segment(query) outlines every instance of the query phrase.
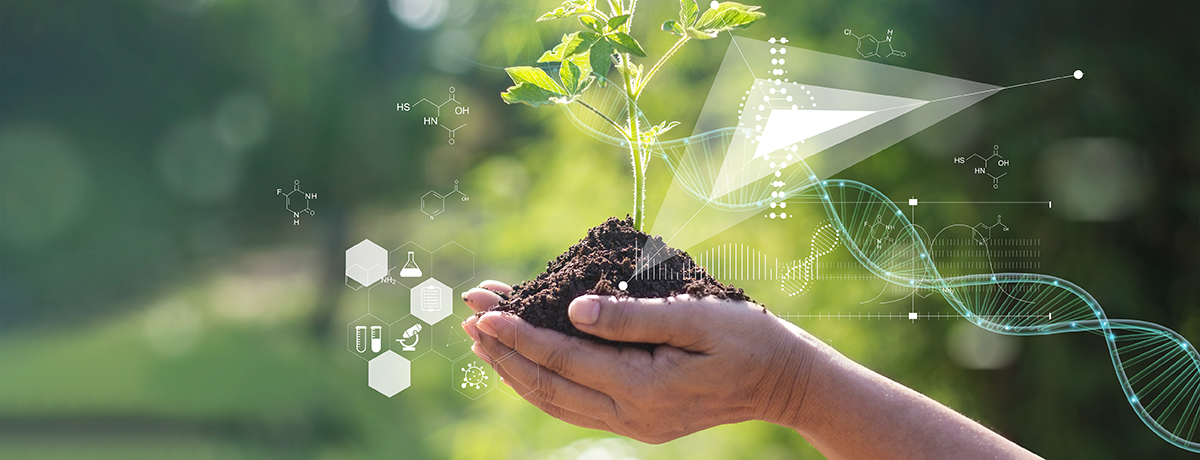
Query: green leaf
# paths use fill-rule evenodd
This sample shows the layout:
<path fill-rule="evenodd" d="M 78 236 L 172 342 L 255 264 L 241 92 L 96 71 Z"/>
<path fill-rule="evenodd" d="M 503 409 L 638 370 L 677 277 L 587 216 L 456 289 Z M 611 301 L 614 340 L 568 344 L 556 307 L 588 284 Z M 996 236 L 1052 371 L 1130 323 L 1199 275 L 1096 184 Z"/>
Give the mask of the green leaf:
<path fill-rule="evenodd" d="M 615 30 L 626 22 L 630 17 L 629 13 L 624 15 L 616 16 L 608 20 L 607 25 L 610 30 Z"/>
<path fill-rule="evenodd" d="M 597 80 L 597 77 L 593 76 L 588 76 L 582 80 L 578 86 L 576 93 L 576 95 L 581 94 L 589 88 L 591 84 Z"/>
<path fill-rule="evenodd" d="M 685 34 L 685 30 L 682 25 L 678 22 L 674 20 L 669 20 L 664 22 L 662 26 L 662 30 L 671 33 L 675 35 L 681 36 Z"/>
<path fill-rule="evenodd" d="M 602 38 L 599 34 L 582 31 L 563 35 L 561 43 L 552 49 L 544 52 L 537 62 L 560 62 L 575 55 L 583 54 Z"/>
<path fill-rule="evenodd" d="M 678 121 L 667 122 L 665 121 L 640 133 L 640 138 L 643 143 L 652 143 L 656 141 L 658 137 L 680 124 Z"/>
<path fill-rule="evenodd" d="M 562 95 L 551 92 L 530 83 L 519 83 L 511 87 L 501 94 L 503 101 L 508 104 L 524 103 L 533 107 L 538 107 L 544 105 L 554 105 Z"/>
<path fill-rule="evenodd" d="M 568 42 L 564 36 L 564 42 L 566 45 L 563 50 L 562 58 L 568 58 L 574 55 L 585 53 L 598 41 L 603 37 L 599 34 L 583 31 L 570 34 L 571 38 Z"/>
<path fill-rule="evenodd" d="M 560 78 L 567 94 L 576 94 L 578 87 L 581 74 L 580 68 L 574 63 L 570 61 L 565 61 L 560 68 Z"/>
<path fill-rule="evenodd" d="M 639 43 L 629 35 L 622 32 L 616 32 L 606 36 L 609 41 L 617 51 L 629 53 L 633 54 L 639 57 L 645 57 L 646 54 Z"/>
<path fill-rule="evenodd" d="M 703 13 L 693 27 L 700 31 L 717 33 L 733 29 L 741 29 L 766 16 L 763 12 L 756 11 L 760 7 L 746 5 L 735 2 L 723 2 Z"/>
<path fill-rule="evenodd" d="M 527 83 L 562 96 L 566 91 L 557 83 L 542 69 L 537 67 L 523 66 L 506 68 L 505 70 L 515 84 Z"/>
<path fill-rule="evenodd" d="M 583 15 L 579 17 L 580 22 L 586 27 L 596 32 L 600 33 L 604 33 L 604 27 L 599 20 L 591 16 L 587 15 Z"/>
<path fill-rule="evenodd" d="M 591 49 L 589 55 L 589 63 L 594 73 L 600 78 L 600 85 L 603 86 L 606 80 L 607 75 L 612 67 L 612 61 L 613 49 L 607 40 L 600 40 Z"/>
<path fill-rule="evenodd" d="M 562 3 L 562 6 L 544 14 L 536 20 L 540 22 L 551 20 L 562 19 L 578 14 L 594 10 L 595 0 L 567 0 Z"/>
<path fill-rule="evenodd" d="M 695 0 L 680 0 L 680 5 L 679 22 L 684 26 L 691 26 L 696 22 L 698 10 L 698 6 Z"/>

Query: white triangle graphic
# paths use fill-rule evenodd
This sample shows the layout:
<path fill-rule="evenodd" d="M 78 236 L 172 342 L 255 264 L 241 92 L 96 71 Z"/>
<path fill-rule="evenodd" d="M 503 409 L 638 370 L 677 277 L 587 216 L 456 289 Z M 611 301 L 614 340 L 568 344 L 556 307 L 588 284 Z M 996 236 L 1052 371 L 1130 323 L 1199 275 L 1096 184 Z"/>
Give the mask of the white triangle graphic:
<path fill-rule="evenodd" d="M 755 125 L 753 129 L 757 133 L 752 144 L 741 143 L 730 145 L 709 195 L 710 200 L 715 201 L 774 172 L 767 162 L 754 162 L 759 159 L 769 159 L 774 153 L 786 148 L 793 158 L 806 159 L 927 104 L 925 100 L 796 83 L 781 84 L 771 80 L 757 79 L 747 93 L 747 100 L 758 102 L 744 104 L 739 121 L 749 130 L 748 121 L 758 123 L 765 121 L 765 125 Z"/>
<path fill-rule="evenodd" d="M 757 148 L 752 159 L 757 159 L 777 150 L 808 139 L 876 112 L 872 111 L 838 110 L 811 110 L 775 109 L 770 114 Z"/>

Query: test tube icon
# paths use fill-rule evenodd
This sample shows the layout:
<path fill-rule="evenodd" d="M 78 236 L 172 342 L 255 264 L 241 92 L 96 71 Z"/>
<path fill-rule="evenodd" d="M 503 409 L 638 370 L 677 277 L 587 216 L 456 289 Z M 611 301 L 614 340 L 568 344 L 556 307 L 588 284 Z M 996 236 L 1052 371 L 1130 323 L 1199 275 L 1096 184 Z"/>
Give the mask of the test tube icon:
<path fill-rule="evenodd" d="M 372 352 L 376 353 L 380 352 L 382 340 L 381 339 L 381 326 L 371 326 L 370 328 L 371 348 Z"/>
<path fill-rule="evenodd" d="M 355 331 L 356 339 L 356 348 L 357 352 L 362 353 L 366 352 L 366 344 L 365 337 L 367 330 L 367 326 L 356 326 Z"/>

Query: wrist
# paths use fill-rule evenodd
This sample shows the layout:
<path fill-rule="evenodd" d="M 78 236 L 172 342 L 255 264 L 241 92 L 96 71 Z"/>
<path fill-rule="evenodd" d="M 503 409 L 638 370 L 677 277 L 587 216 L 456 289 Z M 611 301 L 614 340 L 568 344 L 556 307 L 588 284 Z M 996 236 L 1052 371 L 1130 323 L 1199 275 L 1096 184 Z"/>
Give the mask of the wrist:
<path fill-rule="evenodd" d="M 801 433 L 810 425 L 819 393 L 832 357 L 830 348 L 822 343 L 815 337 L 792 324 L 782 320 L 777 320 L 784 325 L 782 344 L 773 358 L 784 365 L 772 366 L 773 375 L 763 380 L 770 382 L 769 387 L 761 389 L 764 397 L 759 398 L 763 405 L 760 409 L 761 420 L 793 429 Z"/>

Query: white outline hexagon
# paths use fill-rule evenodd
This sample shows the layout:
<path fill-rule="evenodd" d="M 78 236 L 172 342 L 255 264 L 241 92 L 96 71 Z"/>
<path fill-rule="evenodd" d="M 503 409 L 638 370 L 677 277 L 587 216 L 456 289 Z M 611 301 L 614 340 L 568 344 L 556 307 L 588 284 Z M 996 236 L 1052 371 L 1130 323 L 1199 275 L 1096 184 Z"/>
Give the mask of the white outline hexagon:
<path fill-rule="evenodd" d="M 437 252 L 451 245 L 457 246 L 471 255 L 471 276 L 467 278 L 463 281 L 451 287 L 456 290 L 463 285 L 471 281 L 475 278 L 475 253 L 469 249 L 455 241 L 451 241 L 434 250 L 431 254 L 435 256 Z M 434 267 L 436 267 L 436 258 L 432 257 L 431 265 L 432 264 L 430 272 L 431 276 L 434 274 Z"/>
<path fill-rule="evenodd" d="M 402 350 L 400 343 L 393 338 L 389 348 L 402 356 L 411 356 L 405 359 L 413 361 L 433 351 L 432 325 L 426 325 L 418 334 L 425 338 L 420 338 L 417 345 L 426 344 L 418 347 L 415 351 L 407 352 L 396 350 Z M 412 325 L 406 322 L 414 318 L 418 320 L 417 324 L 424 322 L 410 314 L 405 316 L 389 325 L 389 329 L 400 327 L 406 329 Z M 400 330 L 390 335 L 389 337 L 400 338 L 404 331 Z"/>
<path fill-rule="evenodd" d="M 407 261 L 407 255 L 402 253 L 402 258 L 389 258 L 398 265 L 390 267 L 390 270 L 394 271 L 398 274 L 389 281 L 410 288 L 415 287 L 409 282 L 405 280 L 418 280 L 423 278 L 432 277 L 433 252 L 410 240 L 389 251 L 389 257 L 394 253 L 403 251 L 407 252 L 406 246 L 412 245 L 419 249 L 422 253 L 418 257 L 423 259 L 428 255 L 428 259 L 423 261 L 417 260 L 419 268 L 422 262 L 428 264 L 422 270 L 422 276 L 415 278 L 405 278 L 399 277 L 399 271 Z"/>
<path fill-rule="evenodd" d="M 500 382 L 498 373 L 485 361 L 474 354 L 470 354 L 452 362 L 450 369 L 450 382 L 453 389 L 464 396 L 474 401 L 493 390 Z M 486 389 L 474 390 L 479 392 L 474 396 L 463 391 L 461 378 L 460 380 L 458 376 L 461 371 L 455 369 L 460 369 L 460 362 L 465 362 L 468 360 L 478 363 L 482 363 L 480 367 L 489 377 L 490 384 L 486 385 Z"/>
<path fill-rule="evenodd" d="M 457 356 L 450 356 L 443 352 L 445 349 L 441 347 L 434 346 L 432 351 L 447 360 L 453 362 L 463 358 L 468 355 L 472 354 L 468 346 L 466 350 Z M 465 338 L 465 342 L 471 342 L 472 340 L 464 330 L 461 334 Z M 466 319 L 456 314 L 452 313 L 452 316 L 458 319 L 460 324 Z M 448 324 L 448 328 L 461 327 L 460 325 Z M 447 343 L 442 345 L 447 348 L 451 345 Z M 434 339 L 439 339 L 443 336 L 434 336 Z M 438 340 L 434 344 L 440 343 L 442 341 Z M 447 341 L 450 334 L 446 334 Z M 431 326 L 431 329 L 437 326 Z"/>
<path fill-rule="evenodd" d="M 387 334 L 390 335 L 390 325 L 381 319 L 369 313 L 367 313 L 346 324 L 347 332 L 347 351 L 365 361 L 372 359 L 364 356 L 372 353 L 368 351 L 360 354 L 355 348 L 355 333 L 354 325 L 367 318 L 373 318 L 379 325 L 384 326 L 387 330 Z M 383 346 L 380 353 L 391 348 Z M 387 341 L 389 338 L 381 336 L 381 340 Z"/>
<path fill-rule="evenodd" d="M 412 288 L 410 294 L 410 314 L 420 319 L 428 324 L 433 325 L 449 316 L 453 315 L 453 300 L 452 302 L 453 289 L 443 283 L 435 278 L 431 277 Z M 438 309 L 434 310 L 426 310 L 422 308 L 422 291 L 429 287 L 435 287 L 439 289 L 438 293 L 440 296 Z"/>
<path fill-rule="evenodd" d="M 368 362 L 368 386 L 389 398 L 409 387 L 411 383 L 411 365 L 410 361 L 388 349 Z"/>
<path fill-rule="evenodd" d="M 363 240 L 345 251 L 346 261 L 345 277 L 358 283 L 360 287 L 353 287 L 347 280 L 346 285 L 355 290 L 369 286 L 382 279 L 388 275 L 388 252 L 384 249 L 368 239 Z"/>
<path fill-rule="evenodd" d="M 523 394 L 519 393 L 512 387 L 507 385 L 517 397 L 513 399 L 522 399 L 526 396 L 535 392 L 540 389 L 541 378 L 540 373 L 541 365 L 535 361 L 537 374 L 535 377 L 536 381 L 530 387 L 528 393 Z M 499 364 L 518 355 L 526 359 L 530 359 L 518 351 L 514 349 L 513 350 L 494 361 Z M 500 316 L 511 323 L 515 324 L 512 319 L 515 315 L 505 313 Z M 520 329 L 514 327 L 515 334 L 519 334 Z M 505 391 L 500 392 L 512 397 L 512 395 Z M 521 341 L 517 340 L 518 344 Z"/>
<path fill-rule="evenodd" d="M 526 396 L 535 392 L 540 389 L 540 369 L 543 367 L 539 365 L 535 367 L 537 373 L 535 376 L 535 383 L 530 387 L 528 392 L 523 394 L 517 392 L 515 388 L 509 385 L 503 385 L 510 390 L 512 394 L 509 395 L 510 391 L 506 391 L 497 384 L 497 388 L 500 388 L 500 392 L 516 400 L 521 400 Z M 517 355 L 524 356 L 515 350 L 496 361 L 498 364 Z M 499 377 L 503 381 L 503 377 Z M 513 396 L 514 393 L 517 396 Z"/>

